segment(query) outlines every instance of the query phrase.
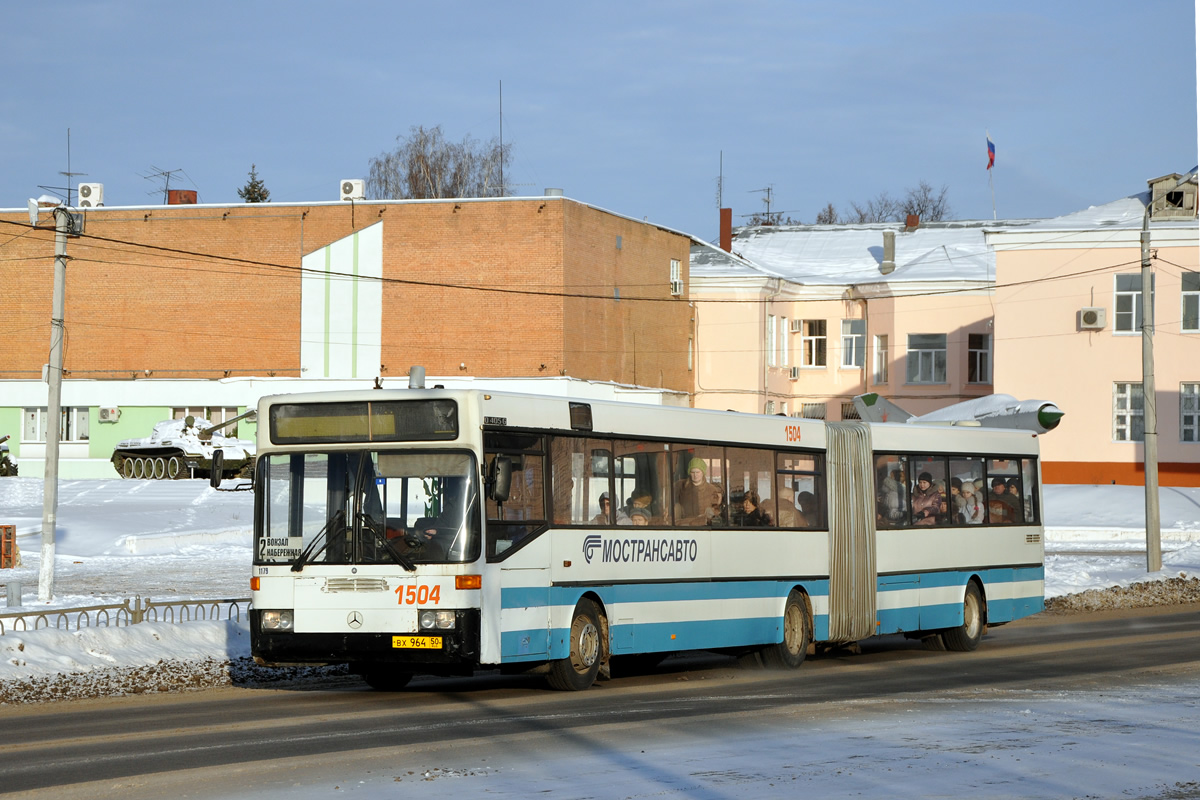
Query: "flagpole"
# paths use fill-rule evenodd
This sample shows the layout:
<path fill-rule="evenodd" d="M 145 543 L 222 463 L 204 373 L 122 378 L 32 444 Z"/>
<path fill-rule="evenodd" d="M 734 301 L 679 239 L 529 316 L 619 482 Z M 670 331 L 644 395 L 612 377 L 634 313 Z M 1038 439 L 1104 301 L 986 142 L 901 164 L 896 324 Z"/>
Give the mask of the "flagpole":
<path fill-rule="evenodd" d="M 995 201 L 993 174 L 992 170 L 988 169 L 989 179 L 989 184 L 991 191 L 991 196 L 993 208 L 993 220 L 996 221 L 997 217 Z"/>

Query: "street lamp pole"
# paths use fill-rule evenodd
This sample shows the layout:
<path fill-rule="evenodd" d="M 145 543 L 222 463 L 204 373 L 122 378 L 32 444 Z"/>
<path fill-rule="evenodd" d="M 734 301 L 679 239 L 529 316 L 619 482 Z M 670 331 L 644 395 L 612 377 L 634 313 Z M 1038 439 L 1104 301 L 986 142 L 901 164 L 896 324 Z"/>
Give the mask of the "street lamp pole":
<path fill-rule="evenodd" d="M 1142 364 L 1143 374 L 1144 434 L 1144 474 L 1147 572 L 1157 572 L 1162 568 L 1159 496 L 1157 416 L 1155 382 L 1154 378 L 1152 276 L 1150 268 L 1150 235 L 1149 224 L 1153 202 L 1153 196 L 1145 209 L 1143 227 L 1140 235 L 1141 253 Z"/>
<path fill-rule="evenodd" d="M 47 379 L 49 384 L 47 417 L 43 515 L 38 600 L 46 603 L 53 598 L 56 542 L 55 538 L 58 495 L 59 448 L 61 419 L 61 394 L 63 361 L 66 258 L 67 238 L 73 223 L 68 207 L 59 205 L 54 211 L 56 225 L 50 351 Z"/>

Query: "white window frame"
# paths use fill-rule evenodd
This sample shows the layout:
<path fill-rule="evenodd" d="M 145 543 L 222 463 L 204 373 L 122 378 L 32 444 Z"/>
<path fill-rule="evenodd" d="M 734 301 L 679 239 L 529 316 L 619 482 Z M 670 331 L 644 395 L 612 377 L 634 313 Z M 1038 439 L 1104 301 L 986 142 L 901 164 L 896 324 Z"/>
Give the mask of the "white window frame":
<path fill-rule="evenodd" d="M 1200 443 L 1200 383 L 1195 382 L 1185 383 L 1180 384 L 1180 441 L 1186 443 Z"/>
<path fill-rule="evenodd" d="M 842 321 L 842 329 L 841 334 L 842 350 L 841 367 L 848 369 L 862 369 L 864 362 L 864 353 L 866 338 L 866 321 L 861 319 L 847 319 Z"/>
<path fill-rule="evenodd" d="M 61 407 L 60 435 L 60 443 L 85 442 L 90 441 L 90 409 L 86 407 Z M 24 408 L 22 412 L 22 443 L 46 443 L 48 430 L 48 407 Z M 31 422 L 33 426 L 32 435 L 29 426 Z"/>
<path fill-rule="evenodd" d="M 968 384 L 992 384 L 991 359 L 991 335 L 986 333 L 968 333 L 968 363 L 967 368 Z M 981 344 L 971 341 L 975 337 L 981 337 Z"/>
<path fill-rule="evenodd" d="M 172 419 L 181 420 L 190 415 L 198 419 L 203 419 L 217 425 L 237 416 L 239 411 L 237 406 L 231 407 L 173 407 L 172 412 Z M 239 423 L 231 428 L 220 431 L 226 436 L 237 438 Z"/>
<path fill-rule="evenodd" d="M 1181 276 L 1181 332 L 1186 333 L 1200 333 L 1200 272 L 1192 271 L 1184 271 Z"/>
<path fill-rule="evenodd" d="M 935 385 L 947 383 L 947 334 L 909 334 L 906 364 L 906 383 Z"/>
<path fill-rule="evenodd" d="M 1114 335 L 1140 335 L 1142 330 L 1141 273 L 1122 273 L 1114 276 Z M 1151 311 L 1153 311 L 1155 288 L 1154 276 L 1151 274 Z"/>
<path fill-rule="evenodd" d="M 777 333 L 777 317 L 769 314 L 767 322 L 767 366 L 774 367 L 778 365 L 776 347 Z"/>
<path fill-rule="evenodd" d="M 887 384 L 889 379 L 888 374 L 889 361 L 888 346 L 888 334 L 883 334 L 874 336 L 873 369 L 873 384 Z"/>
<path fill-rule="evenodd" d="M 780 365 L 786 368 L 790 365 L 789 358 L 789 321 L 787 317 L 780 317 L 778 332 L 780 347 Z"/>
<path fill-rule="evenodd" d="M 801 324 L 801 366 L 805 368 L 822 369 L 827 367 L 827 320 L 803 320 Z"/>
<path fill-rule="evenodd" d="M 1144 398 L 1141 382 L 1114 382 L 1113 387 L 1113 427 L 1112 438 L 1114 442 L 1144 442 Z M 1139 428 L 1141 433 L 1139 438 Z"/>

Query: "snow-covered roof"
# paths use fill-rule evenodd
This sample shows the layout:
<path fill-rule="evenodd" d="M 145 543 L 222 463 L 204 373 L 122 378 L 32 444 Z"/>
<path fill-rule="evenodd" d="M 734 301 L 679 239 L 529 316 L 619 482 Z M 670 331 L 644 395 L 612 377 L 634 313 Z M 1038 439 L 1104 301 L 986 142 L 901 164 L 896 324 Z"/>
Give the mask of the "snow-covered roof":
<path fill-rule="evenodd" d="M 1027 220 L 1001 222 L 973 221 L 926 223 L 909 232 L 903 224 L 755 226 L 736 229 L 732 244 L 732 255 L 711 246 L 692 248 L 692 278 L 782 277 L 798 284 L 836 286 L 867 284 L 942 281 L 992 281 L 994 273 L 994 253 L 985 243 L 985 229 L 1028 225 Z M 895 270 L 885 276 L 880 269 L 883 258 L 884 231 L 895 231 Z"/>
<path fill-rule="evenodd" d="M 1150 191 L 1140 193 L 1058 217 L 1038 221 L 1025 226 L 1022 231 L 1068 230 L 1073 231 L 1090 231 L 1108 229 L 1142 229 L 1145 209 L 1151 198 Z M 1152 220 L 1151 227 L 1198 227 L 1197 218 L 1185 219 Z"/>

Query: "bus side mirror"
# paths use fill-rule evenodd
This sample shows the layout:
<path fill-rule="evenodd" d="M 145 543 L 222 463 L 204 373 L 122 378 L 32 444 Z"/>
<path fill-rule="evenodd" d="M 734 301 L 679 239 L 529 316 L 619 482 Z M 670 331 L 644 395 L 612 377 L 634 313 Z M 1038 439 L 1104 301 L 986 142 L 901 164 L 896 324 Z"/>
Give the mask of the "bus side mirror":
<path fill-rule="evenodd" d="M 492 465 L 493 477 L 491 491 L 491 498 L 498 502 L 503 502 L 508 499 L 511 486 L 512 474 L 512 460 L 505 456 L 497 455 L 494 459 Z"/>
<path fill-rule="evenodd" d="M 223 450 L 219 448 L 214 450 L 211 460 L 210 477 L 210 486 L 215 489 L 219 488 L 222 478 L 224 466 Z"/>

